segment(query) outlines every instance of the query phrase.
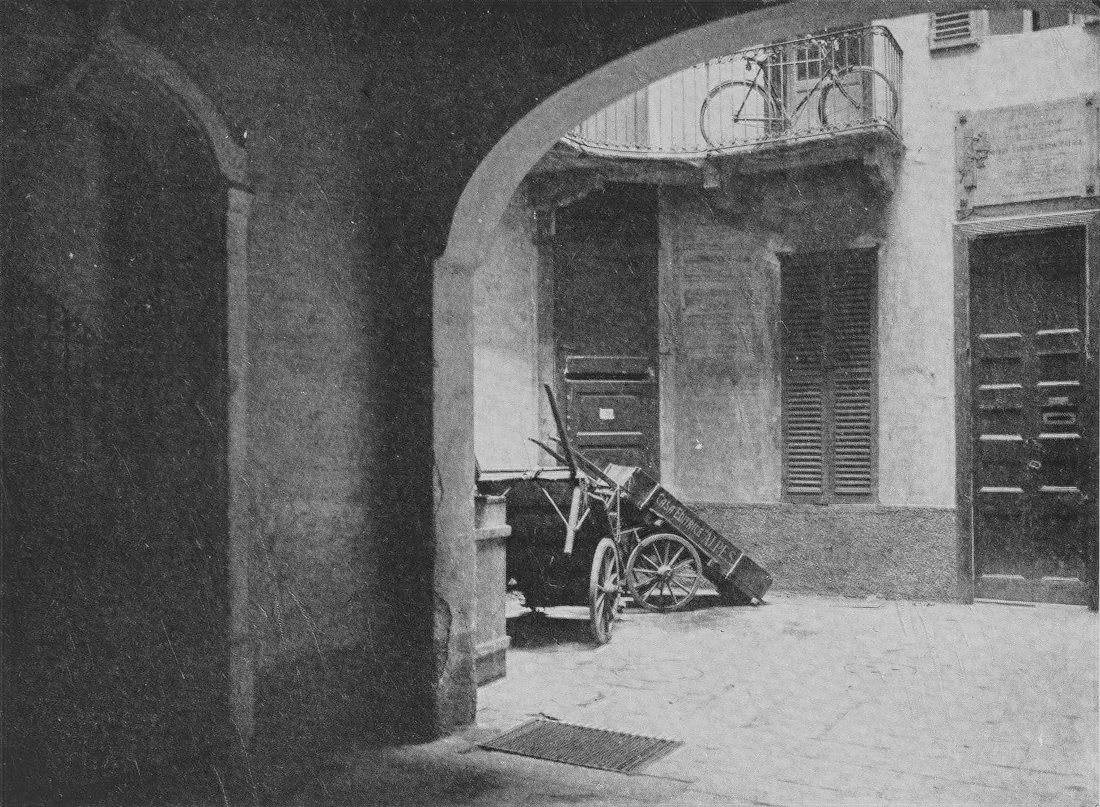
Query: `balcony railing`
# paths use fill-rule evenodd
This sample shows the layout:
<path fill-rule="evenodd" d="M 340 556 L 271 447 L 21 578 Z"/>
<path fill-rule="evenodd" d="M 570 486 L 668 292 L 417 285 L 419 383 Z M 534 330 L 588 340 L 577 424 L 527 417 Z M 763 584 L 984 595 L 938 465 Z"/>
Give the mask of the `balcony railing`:
<path fill-rule="evenodd" d="M 595 114 L 562 139 L 585 152 L 618 157 L 693 159 L 876 129 L 901 138 L 901 82 L 902 52 L 892 34 L 883 26 L 870 26 L 746 49 L 690 68 L 665 78 Z"/>

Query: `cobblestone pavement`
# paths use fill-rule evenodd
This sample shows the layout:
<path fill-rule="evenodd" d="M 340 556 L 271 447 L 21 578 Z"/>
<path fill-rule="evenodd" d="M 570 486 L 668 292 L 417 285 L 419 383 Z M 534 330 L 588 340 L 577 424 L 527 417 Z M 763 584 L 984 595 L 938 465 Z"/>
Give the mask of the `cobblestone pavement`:
<path fill-rule="evenodd" d="M 611 643 L 596 650 L 588 643 L 582 609 L 555 609 L 547 620 L 515 620 L 514 649 L 509 652 L 507 677 L 480 689 L 478 726 L 446 741 L 364 757 L 298 796 L 298 803 L 454 805 L 585 804 L 630 805 L 956 805 L 1093 807 L 1098 802 L 1098 615 L 1072 606 L 958 605 L 775 595 L 766 606 L 732 608 L 710 604 L 681 614 L 655 614 L 627 609 Z M 684 740 L 685 746 L 633 775 L 609 773 L 482 750 L 476 743 L 540 714 L 578 724 Z"/>

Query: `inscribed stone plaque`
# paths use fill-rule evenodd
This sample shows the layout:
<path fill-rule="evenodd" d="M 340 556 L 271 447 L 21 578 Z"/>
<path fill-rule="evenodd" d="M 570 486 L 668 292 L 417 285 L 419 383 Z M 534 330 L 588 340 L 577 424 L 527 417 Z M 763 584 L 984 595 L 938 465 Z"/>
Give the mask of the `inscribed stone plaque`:
<path fill-rule="evenodd" d="M 1053 102 L 964 112 L 959 114 L 956 141 L 956 160 L 958 171 L 958 196 L 960 209 L 1046 199 L 1098 196 L 1100 181 L 1100 167 L 1097 147 L 1100 120 L 1095 96 L 1078 96 Z"/>
<path fill-rule="evenodd" d="M 728 244 L 704 242 L 693 242 L 682 248 L 680 257 L 682 276 L 681 282 L 682 324 L 682 348 L 687 351 L 714 354 L 728 353 L 734 348 L 733 335 L 730 328 L 736 285 L 736 276 L 730 265 Z"/>

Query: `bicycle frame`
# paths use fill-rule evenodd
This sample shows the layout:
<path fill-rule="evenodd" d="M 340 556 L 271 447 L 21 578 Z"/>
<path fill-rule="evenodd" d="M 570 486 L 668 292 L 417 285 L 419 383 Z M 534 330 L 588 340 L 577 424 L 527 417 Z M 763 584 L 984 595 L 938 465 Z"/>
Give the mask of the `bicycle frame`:
<path fill-rule="evenodd" d="M 715 150 L 830 131 L 834 129 L 879 125 L 894 126 L 898 109 L 898 91 L 891 79 L 867 61 L 864 41 L 846 32 L 823 38 L 813 38 L 763 47 L 735 55 L 751 72 L 754 63 L 757 71 L 749 79 L 727 78 L 708 90 L 699 110 L 699 129 L 707 147 Z M 803 109 L 815 98 L 818 118 L 802 123 Z M 805 93 L 796 104 L 787 104 L 788 90 L 791 86 Z M 741 134 L 729 135 L 730 127 L 745 127 Z M 851 48 L 853 42 L 857 49 L 853 55 Z"/>
<path fill-rule="evenodd" d="M 758 66 L 756 74 L 751 82 L 765 92 L 776 113 L 779 121 L 784 129 L 791 128 L 810 99 L 818 94 L 822 87 L 830 83 L 835 83 L 838 87 L 842 86 L 837 80 L 839 73 L 836 64 L 835 55 L 838 49 L 838 38 L 834 37 L 829 39 L 810 39 L 808 45 L 820 48 L 821 54 L 819 61 L 824 65 L 828 65 L 827 69 L 823 69 L 815 84 L 802 98 L 788 115 L 786 101 L 773 90 L 773 83 L 767 78 L 766 69 L 772 47 L 760 49 L 766 54 L 762 57 L 750 59 Z M 747 95 L 742 104 L 735 113 L 735 117 L 739 117 L 748 99 Z"/>

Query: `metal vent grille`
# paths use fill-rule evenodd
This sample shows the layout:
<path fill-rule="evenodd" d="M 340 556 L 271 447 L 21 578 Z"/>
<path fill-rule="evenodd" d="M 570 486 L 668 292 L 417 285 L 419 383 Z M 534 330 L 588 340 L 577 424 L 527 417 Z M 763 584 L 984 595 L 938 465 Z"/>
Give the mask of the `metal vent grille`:
<path fill-rule="evenodd" d="M 681 741 L 650 737 L 575 725 L 556 721 L 535 719 L 480 745 L 487 749 L 602 770 L 627 773 L 637 770 L 684 745 Z"/>
<path fill-rule="evenodd" d="M 931 49 L 946 48 L 977 43 L 980 37 L 981 29 L 980 20 L 978 16 L 981 12 L 961 12 L 957 13 L 935 13 L 931 15 L 930 45 Z"/>

